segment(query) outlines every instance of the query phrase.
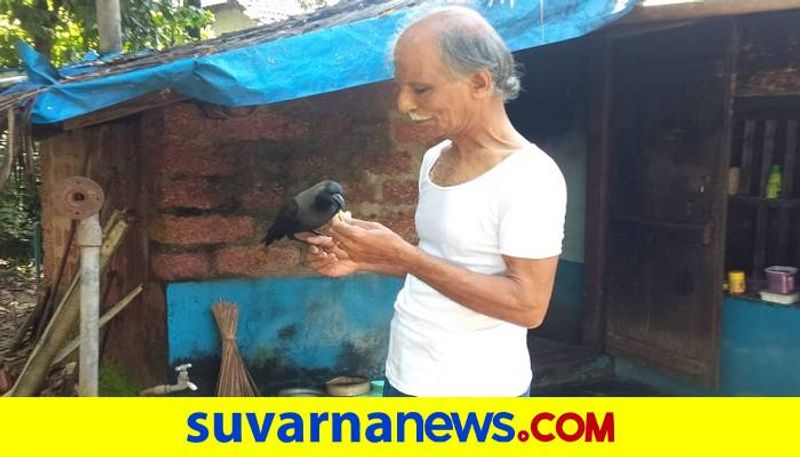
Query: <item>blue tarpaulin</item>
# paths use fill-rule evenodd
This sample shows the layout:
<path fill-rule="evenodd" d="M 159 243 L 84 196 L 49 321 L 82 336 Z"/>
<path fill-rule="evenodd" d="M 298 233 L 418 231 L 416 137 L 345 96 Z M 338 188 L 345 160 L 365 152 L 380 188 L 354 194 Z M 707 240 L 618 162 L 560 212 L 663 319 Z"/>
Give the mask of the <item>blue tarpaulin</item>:
<path fill-rule="evenodd" d="M 390 42 L 395 36 L 399 22 L 414 9 L 405 9 L 392 14 L 332 27 L 199 57 L 186 57 L 151 67 L 80 81 L 56 80 L 49 64 L 31 56 L 26 59 L 29 74 L 38 75 L 25 84 L 49 86 L 34 101 L 31 118 L 33 123 L 42 124 L 64 121 L 150 93 L 168 88 L 181 95 L 220 105 L 241 106 L 267 104 L 320 94 L 390 79 L 393 73 L 389 55 Z M 491 7 L 484 0 L 477 8 L 495 27 L 513 51 L 539 46 L 581 36 L 606 24 L 629 12 L 634 6 L 634 0 L 519 0 L 515 2 L 495 0 Z"/>

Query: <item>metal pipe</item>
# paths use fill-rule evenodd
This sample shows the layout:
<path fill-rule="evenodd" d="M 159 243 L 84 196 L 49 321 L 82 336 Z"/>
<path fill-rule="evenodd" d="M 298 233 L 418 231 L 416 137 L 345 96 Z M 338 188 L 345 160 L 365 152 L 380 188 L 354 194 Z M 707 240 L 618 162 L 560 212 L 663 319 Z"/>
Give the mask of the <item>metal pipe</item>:
<path fill-rule="evenodd" d="M 121 22 L 120 5 L 119 0 L 95 0 L 98 27 L 100 42 L 99 48 L 101 54 L 120 52 L 122 49 L 122 39 Z"/>
<path fill-rule="evenodd" d="M 102 244 L 102 234 L 98 214 L 94 215 L 80 221 L 78 228 L 78 244 L 80 248 L 80 339 L 79 372 L 79 396 L 98 396 L 99 335 L 100 259 L 100 248 Z"/>
<path fill-rule="evenodd" d="M 693 1 L 677 1 L 673 3 L 655 4 L 646 6 L 641 3 L 628 15 L 620 19 L 616 24 L 624 24 L 648 22 L 696 19 L 707 17 L 749 14 L 761 12 L 776 11 L 800 8 L 800 0 L 704 0 Z"/>

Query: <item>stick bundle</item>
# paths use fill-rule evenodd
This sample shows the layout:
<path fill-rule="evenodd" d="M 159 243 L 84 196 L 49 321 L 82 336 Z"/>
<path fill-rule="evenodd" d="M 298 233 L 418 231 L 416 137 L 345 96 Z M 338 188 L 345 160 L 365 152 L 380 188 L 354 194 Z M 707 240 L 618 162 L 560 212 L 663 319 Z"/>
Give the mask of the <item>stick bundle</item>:
<path fill-rule="evenodd" d="M 259 396 L 260 392 L 247 369 L 236 345 L 236 334 L 238 319 L 238 308 L 235 304 L 220 300 L 212 306 L 212 311 L 219 328 L 222 343 L 221 364 L 216 392 L 216 396 L 225 397 L 246 397 Z"/>

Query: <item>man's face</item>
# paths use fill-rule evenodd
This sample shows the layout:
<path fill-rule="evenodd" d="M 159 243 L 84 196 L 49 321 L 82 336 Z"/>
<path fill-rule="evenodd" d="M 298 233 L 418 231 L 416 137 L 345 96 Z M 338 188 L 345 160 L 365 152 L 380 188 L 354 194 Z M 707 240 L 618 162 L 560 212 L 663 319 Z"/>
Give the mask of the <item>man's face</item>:
<path fill-rule="evenodd" d="M 408 116 L 418 129 L 424 129 L 425 135 L 435 139 L 454 138 L 469 128 L 480 106 L 474 95 L 468 78 L 459 78 L 452 75 L 445 66 L 441 56 L 434 26 L 417 25 L 408 30 L 397 43 L 394 54 L 395 66 L 395 83 L 397 87 L 397 103 L 399 111 Z"/>

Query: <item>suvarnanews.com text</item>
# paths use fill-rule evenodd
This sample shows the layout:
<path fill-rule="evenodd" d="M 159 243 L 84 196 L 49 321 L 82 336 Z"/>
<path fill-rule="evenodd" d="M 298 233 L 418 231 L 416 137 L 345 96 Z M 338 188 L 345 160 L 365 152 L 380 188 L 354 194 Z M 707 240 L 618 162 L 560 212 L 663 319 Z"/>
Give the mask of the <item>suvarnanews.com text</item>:
<path fill-rule="evenodd" d="M 186 438 L 189 443 L 208 443 L 272 442 L 287 443 L 345 442 L 356 443 L 442 443 L 451 441 L 481 443 L 487 442 L 506 443 L 516 440 L 521 441 L 551 442 L 559 440 L 565 442 L 615 442 L 614 412 L 533 412 L 527 420 L 508 412 L 444 412 L 420 413 L 411 411 L 392 413 L 316 412 L 303 414 L 292 412 L 209 412 L 196 411 L 190 414 L 187 419 L 188 432 Z"/>

